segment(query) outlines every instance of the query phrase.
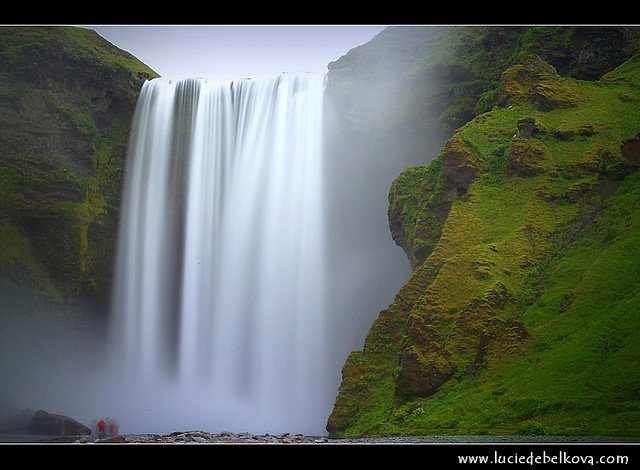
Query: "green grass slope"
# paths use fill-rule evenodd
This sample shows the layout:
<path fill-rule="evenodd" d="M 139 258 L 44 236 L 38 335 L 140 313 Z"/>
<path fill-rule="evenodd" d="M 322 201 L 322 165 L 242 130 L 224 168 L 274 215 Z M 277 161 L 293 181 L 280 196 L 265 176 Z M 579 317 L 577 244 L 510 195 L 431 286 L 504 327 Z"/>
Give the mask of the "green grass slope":
<path fill-rule="evenodd" d="M 524 434 L 640 436 L 640 386 L 637 366 L 640 353 L 637 315 L 640 298 L 640 202 L 640 143 L 640 86 L 638 57 L 634 57 L 596 83 L 561 77 L 555 69 L 534 56 L 506 70 L 495 93 L 496 107 L 457 130 L 431 165 L 409 169 L 399 176 L 390 190 L 390 224 L 394 238 L 407 252 L 415 270 L 390 307 L 379 314 L 369 332 L 362 351 L 352 352 L 343 369 L 343 380 L 327 429 L 334 435 L 469 434 Z"/>

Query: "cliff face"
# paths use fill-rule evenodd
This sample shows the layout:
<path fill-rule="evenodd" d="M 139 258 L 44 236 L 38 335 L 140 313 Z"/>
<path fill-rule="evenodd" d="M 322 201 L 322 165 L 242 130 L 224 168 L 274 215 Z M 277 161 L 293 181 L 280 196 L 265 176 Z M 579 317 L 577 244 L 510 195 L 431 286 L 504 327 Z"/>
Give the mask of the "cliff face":
<path fill-rule="evenodd" d="M 631 373 L 640 354 L 640 338 L 637 327 L 640 238 L 639 212 L 640 58 L 637 54 L 595 83 L 569 78 L 536 54 L 521 55 L 512 52 L 496 87 L 485 94 L 496 105 L 454 132 L 430 165 L 406 169 L 394 182 L 389 193 L 389 222 L 394 240 L 406 250 L 414 272 L 388 308 L 382 311 L 367 334 L 363 350 L 352 352 L 343 368 L 343 381 L 326 429 L 336 435 L 431 434 L 474 434 L 481 433 L 637 435 L 640 430 L 637 374 Z M 562 46 L 547 53 L 564 73 L 592 78 L 605 67 L 587 60 L 567 60 Z M 563 45 L 570 27 L 552 36 Z M 489 33 L 482 43 L 499 34 L 516 34 L 515 30 Z M 520 29 L 520 43 L 533 33 Z M 590 57 L 590 47 L 572 57 Z"/>
<path fill-rule="evenodd" d="M 332 136 L 327 154 L 332 160 L 329 165 L 337 176 L 346 175 L 336 186 L 353 188 L 353 181 L 361 178 L 370 182 L 369 188 L 355 190 L 366 201 L 356 206 L 354 212 L 364 215 L 369 209 L 380 213 L 374 188 L 381 186 L 387 188 L 391 180 L 404 168 L 429 162 L 455 130 L 480 114 L 490 110 L 501 99 L 497 92 L 503 71 L 534 53 L 555 68 L 560 75 L 579 79 L 594 80 L 621 64 L 638 49 L 640 28 L 607 27 L 388 27 L 367 43 L 355 48 L 339 59 L 329 64 L 326 94 L 328 114 L 334 116 L 328 127 Z M 404 217 L 399 213 L 392 220 L 393 239 L 406 250 L 413 269 L 423 260 L 433 242 L 433 234 L 419 233 L 417 239 L 421 247 L 407 248 L 395 219 Z M 360 231 L 370 234 L 377 228 L 360 215 Z M 449 172 L 452 178 L 468 178 L 470 169 L 457 168 L 455 172 Z M 357 172 L 350 171 L 349 164 L 359 157 L 364 162 Z M 440 209 L 430 211 L 433 217 L 446 210 L 449 200 L 445 198 Z M 352 223 L 353 215 L 347 215 L 336 224 L 343 226 Z M 337 205 L 331 212 L 338 215 L 341 209 Z M 392 200 L 391 212 L 399 210 Z M 354 202 L 358 196 L 349 196 Z"/>
<path fill-rule="evenodd" d="M 130 54 L 115 47 L 91 30 L 68 27 L 2 27 L 0 31 L 0 195 L 0 292 L 9 297 L 34 292 L 58 303 L 83 305 L 103 309 L 107 306 L 115 244 L 123 166 L 129 130 L 139 90 L 143 81 L 158 75 Z"/>

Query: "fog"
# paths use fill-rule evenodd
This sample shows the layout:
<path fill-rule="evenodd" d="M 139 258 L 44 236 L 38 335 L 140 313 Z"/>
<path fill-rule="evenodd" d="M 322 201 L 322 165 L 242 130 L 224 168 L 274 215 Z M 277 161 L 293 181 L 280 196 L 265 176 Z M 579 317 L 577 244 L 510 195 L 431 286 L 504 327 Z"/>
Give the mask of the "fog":
<path fill-rule="evenodd" d="M 392 241 L 387 218 L 388 192 L 394 178 L 406 167 L 425 163 L 426 153 L 394 150 L 393 146 L 400 141 L 407 143 L 408 136 L 400 135 L 396 129 L 385 129 L 380 121 L 371 133 L 350 127 L 341 111 L 328 96 L 325 102 L 325 168 L 328 243 L 327 256 L 331 275 L 329 281 L 330 289 L 328 314 L 332 340 L 331 349 L 333 369 L 332 388 L 337 391 L 341 377 L 341 367 L 351 350 L 362 349 L 367 331 L 380 311 L 392 303 L 397 292 L 409 277 L 411 270 L 405 252 Z M 366 94 L 367 104 L 375 108 L 376 94 Z"/>
<path fill-rule="evenodd" d="M 84 423 L 90 423 L 92 418 L 105 412 L 98 408 L 96 398 L 104 394 L 110 386 L 104 358 L 105 320 L 89 314 L 84 316 L 75 315 L 24 294 L 25 298 L 16 298 L 16 294 L 3 291 L 0 295 L 0 369 L 2 377 L 0 388 L 0 432 L 13 431 L 12 424 L 19 413 L 26 408 L 32 411 L 43 409 L 52 412 L 70 415 Z"/>

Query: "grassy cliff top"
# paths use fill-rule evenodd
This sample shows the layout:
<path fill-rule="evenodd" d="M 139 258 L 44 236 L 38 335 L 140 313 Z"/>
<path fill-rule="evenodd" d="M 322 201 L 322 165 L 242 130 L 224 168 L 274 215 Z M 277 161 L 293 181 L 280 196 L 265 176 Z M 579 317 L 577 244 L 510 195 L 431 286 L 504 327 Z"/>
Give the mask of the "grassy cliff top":
<path fill-rule="evenodd" d="M 45 58 L 52 62 L 58 59 L 65 58 L 70 61 L 75 61 L 94 64 L 99 68 L 112 70 L 120 68 L 139 78 L 153 78 L 159 76 L 156 72 L 129 53 L 118 48 L 100 36 L 93 30 L 76 27 L 7 27 L 0 27 L 0 48 L 4 66 L 11 70 L 20 67 L 28 67 L 40 57 Z"/>

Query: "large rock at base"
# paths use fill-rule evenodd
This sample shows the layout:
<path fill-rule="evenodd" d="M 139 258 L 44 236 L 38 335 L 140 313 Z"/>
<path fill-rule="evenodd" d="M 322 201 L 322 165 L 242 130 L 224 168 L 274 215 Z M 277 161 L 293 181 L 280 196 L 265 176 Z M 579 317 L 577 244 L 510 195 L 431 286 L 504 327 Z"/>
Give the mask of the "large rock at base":
<path fill-rule="evenodd" d="M 51 414 L 43 410 L 38 410 L 33 416 L 29 422 L 28 427 L 28 433 L 38 435 L 56 435 L 60 436 L 69 435 L 87 435 L 91 434 L 91 430 L 86 426 L 79 422 L 67 416 L 56 414 Z"/>

